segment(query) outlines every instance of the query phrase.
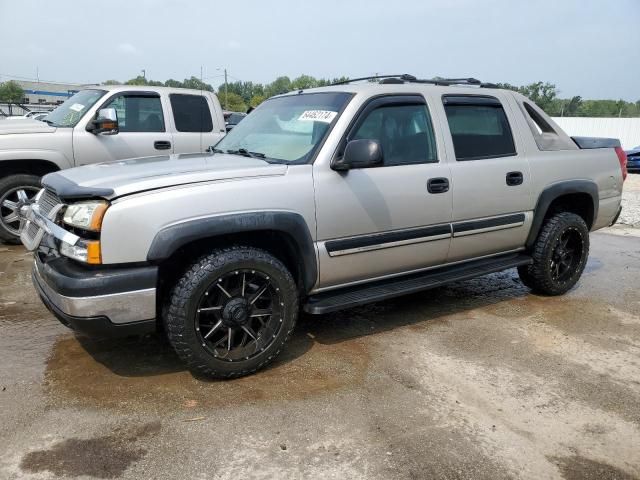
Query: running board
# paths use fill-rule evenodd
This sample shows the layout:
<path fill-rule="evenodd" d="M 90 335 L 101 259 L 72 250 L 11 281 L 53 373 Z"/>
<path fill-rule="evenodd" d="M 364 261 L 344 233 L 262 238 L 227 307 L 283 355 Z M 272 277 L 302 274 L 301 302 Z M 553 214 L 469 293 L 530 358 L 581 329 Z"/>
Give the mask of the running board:
<path fill-rule="evenodd" d="M 533 260 L 529 255 L 515 253 L 434 269 L 429 271 L 351 287 L 347 287 L 309 296 L 303 310 L 312 314 L 322 314 L 384 300 L 445 285 L 453 282 L 465 280 L 519 266 L 532 264 Z"/>

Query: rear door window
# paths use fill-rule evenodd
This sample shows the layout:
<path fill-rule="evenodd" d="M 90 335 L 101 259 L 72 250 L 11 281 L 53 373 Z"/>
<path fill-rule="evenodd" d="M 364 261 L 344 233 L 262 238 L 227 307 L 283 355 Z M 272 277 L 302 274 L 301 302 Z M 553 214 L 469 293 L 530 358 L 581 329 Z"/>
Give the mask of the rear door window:
<path fill-rule="evenodd" d="M 184 94 L 170 94 L 170 100 L 177 132 L 211 132 L 213 128 L 211 113 L 206 99 L 204 96 Z"/>
<path fill-rule="evenodd" d="M 444 96 L 443 101 L 457 160 L 461 161 L 486 159 L 512 156 L 516 155 L 516 151 L 512 133 L 504 110 L 499 100 L 493 97 L 469 96 Z"/>

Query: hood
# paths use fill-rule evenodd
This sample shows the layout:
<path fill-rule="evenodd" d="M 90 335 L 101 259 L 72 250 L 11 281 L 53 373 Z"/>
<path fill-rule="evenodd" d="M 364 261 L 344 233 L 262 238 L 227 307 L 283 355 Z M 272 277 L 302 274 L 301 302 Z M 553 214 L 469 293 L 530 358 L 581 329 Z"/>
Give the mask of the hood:
<path fill-rule="evenodd" d="M 0 121 L 0 135 L 12 134 L 35 133 L 52 133 L 56 131 L 56 128 L 51 126 L 44 122 L 30 119 L 28 118 L 23 118 L 21 119 L 8 119 Z"/>
<path fill-rule="evenodd" d="M 271 164 L 259 159 L 227 154 L 182 154 L 141 158 L 83 166 L 46 175 L 42 184 L 55 191 L 60 198 L 67 200 L 94 197 L 101 197 L 109 199 L 138 192 L 194 183 L 278 175 L 285 175 L 288 166 L 280 164 Z"/>

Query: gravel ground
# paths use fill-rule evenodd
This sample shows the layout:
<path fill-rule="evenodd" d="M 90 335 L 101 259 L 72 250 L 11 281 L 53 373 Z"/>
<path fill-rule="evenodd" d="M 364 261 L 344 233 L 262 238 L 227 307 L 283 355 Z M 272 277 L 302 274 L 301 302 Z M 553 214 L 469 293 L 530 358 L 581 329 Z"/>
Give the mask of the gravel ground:
<path fill-rule="evenodd" d="M 618 221 L 618 224 L 640 228 L 640 174 L 629 174 L 623 188 L 623 198 L 622 203 L 623 209 Z"/>
<path fill-rule="evenodd" d="M 272 367 L 247 378 L 224 382 L 210 381 L 190 375 L 163 341 L 155 337 L 115 341 L 80 338 L 56 322 L 36 298 L 30 282 L 30 258 L 21 247 L 0 247 L 0 479 L 193 479 L 567 479 L 622 480 L 640 478 L 640 300 L 636 284 L 640 274 L 640 241 L 636 238 L 597 232 L 593 234 L 590 260 L 579 286 L 564 297 L 547 298 L 533 295 L 509 271 L 386 302 L 319 317 L 303 316 L 288 348 Z"/>

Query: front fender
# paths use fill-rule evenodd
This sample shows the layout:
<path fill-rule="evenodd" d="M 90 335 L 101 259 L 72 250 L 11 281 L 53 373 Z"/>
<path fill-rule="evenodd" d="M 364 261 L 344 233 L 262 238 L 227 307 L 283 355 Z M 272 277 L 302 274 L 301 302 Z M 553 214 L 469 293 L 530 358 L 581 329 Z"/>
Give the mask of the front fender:
<path fill-rule="evenodd" d="M 252 212 L 223 215 L 194 219 L 165 227 L 156 234 L 148 251 L 147 260 L 151 262 L 158 262 L 169 258 L 181 247 L 197 240 L 228 234 L 246 233 L 264 231 L 275 231 L 287 234 L 293 239 L 301 261 L 304 267 L 303 282 L 308 292 L 316 282 L 318 272 L 316 255 L 312 237 L 304 218 L 299 214 L 293 212 L 279 211 L 258 211 Z"/>

